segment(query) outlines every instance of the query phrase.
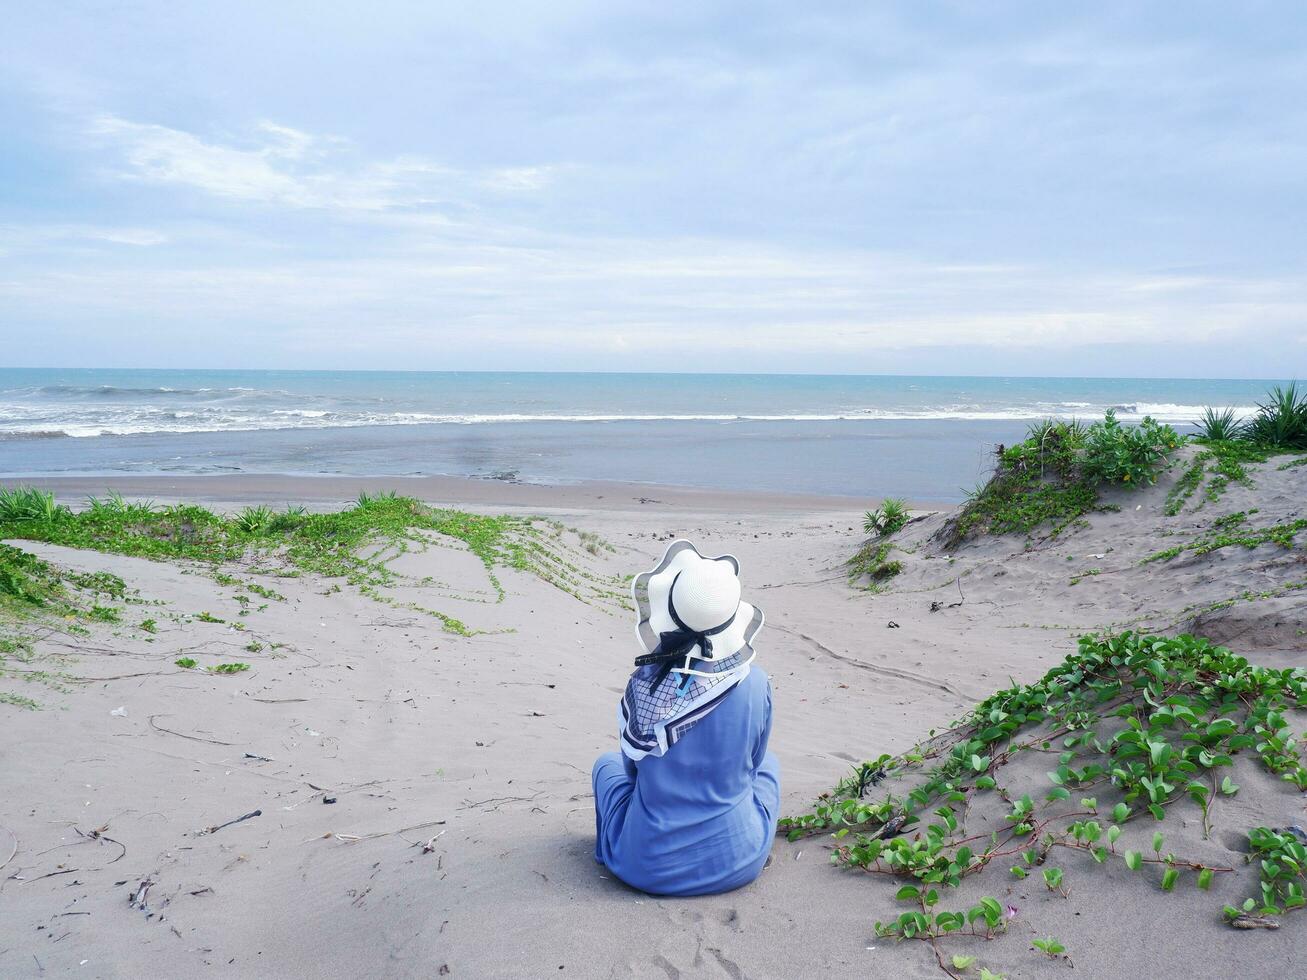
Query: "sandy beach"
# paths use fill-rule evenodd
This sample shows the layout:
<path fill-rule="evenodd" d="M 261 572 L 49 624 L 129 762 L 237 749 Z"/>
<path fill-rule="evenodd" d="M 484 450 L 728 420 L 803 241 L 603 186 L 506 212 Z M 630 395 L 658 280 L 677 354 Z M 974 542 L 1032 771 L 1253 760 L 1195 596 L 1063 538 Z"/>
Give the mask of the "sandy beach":
<path fill-rule="evenodd" d="M 1195 978 L 1286 980 L 1307 974 L 1307 187 L 1307 16 L 1302 5 L 994 4 L 188 3 L 7 3 L 0 47 L 0 980 L 1023 980 Z"/>
<path fill-rule="evenodd" d="M 1301 551 L 1266 546 L 1140 566 L 1160 536 L 1250 506 L 1237 486 L 1210 512 L 1166 518 L 1159 509 L 1173 474 L 1076 532 L 1027 551 L 1018 538 L 988 538 L 944 556 L 932 542 L 949 512 L 918 510 L 900 538 L 904 572 L 880 595 L 849 586 L 845 564 L 861 540 L 862 506 L 849 500 L 730 495 L 612 485 L 550 488 L 452 480 L 397 487 L 435 504 L 557 520 L 556 546 L 585 584 L 572 594 L 529 573 L 500 568 L 501 602 L 482 564 L 455 542 L 400 556 L 388 604 L 321 577 L 268 579 L 237 562 L 220 571 L 23 541 L 22 547 L 68 570 L 119 574 L 139 598 L 119 623 L 76 638 L 50 631 L 20 669 L 56 673 L 62 680 L 22 685 L 40 710 L 3 707 L 5 800 L 0 810 L 0 972 L 7 977 L 75 976 L 752 978 L 942 976 L 927 946 L 875 938 L 871 924 L 896 913 L 892 883 L 828 866 L 829 837 L 777 843 L 761 879 L 734 894 L 665 900 L 631 890 L 594 862 L 590 763 L 616 743 L 614 710 L 635 650 L 624 578 L 651 565 L 674 537 L 740 557 L 746 595 L 767 613 L 758 663 L 772 678 L 785 813 L 799 813 L 862 759 L 902 752 L 1000 687 L 1034 680 L 1073 650 L 1079 633 L 1109 626 L 1177 632 L 1201 619 L 1208 635 L 1269 666 L 1300 662 L 1304 622 L 1302 593 L 1201 611 L 1239 592 L 1301 577 Z M 1018 909 L 1007 936 L 965 947 L 1006 977 L 1066 976 L 1072 965 L 1033 952 L 1030 939 L 1056 934 L 1072 953 L 1075 975 L 1292 976 L 1307 947 L 1298 928 L 1235 933 L 1220 923 L 1220 903 L 1240 901 L 1256 881 L 1250 869 L 1221 877 L 1210 892 L 1160 893 L 1114 868 L 1075 875 L 1071 900 L 998 873 L 984 886 Z M 145 478 L 109 482 L 130 496 L 205 501 L 220 509 L 287 499 L 331 509 L 373 485 L 354 480 Z M 1286 784 L 1254 789 L 1241 761 L 1235 775 L 1250 788 L 1226 803 L 1210 840 L 1189 813 L 1167 821 L 1166 830 L 1204 860 L 1243 862 L 1238 827 L 1303 821 L 1303 795 Z M 1266 520 L 1302 514 L 1302 470 L 1259 472 L 1256 502 Z M 226 677 L 173 666 L 178 657 L 248 662 L 251 669 Z M 456 636 L 403 602 L 457 616 L 475 635 Z M 47 481 L 70 504 L 106 480 Z M 251 607 L 240 583 L 255 578 L 280 595 Z M 154 635 L 131 627 L 146 616 L 158 622 Z"/>

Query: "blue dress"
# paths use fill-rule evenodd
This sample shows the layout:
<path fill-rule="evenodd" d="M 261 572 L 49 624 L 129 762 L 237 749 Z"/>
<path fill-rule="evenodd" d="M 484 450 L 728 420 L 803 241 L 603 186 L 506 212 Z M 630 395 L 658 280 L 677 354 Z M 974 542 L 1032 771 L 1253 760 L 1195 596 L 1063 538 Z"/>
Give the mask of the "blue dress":
<path fill-rule="evenodd" d="M 596 859 L 630 886 L 654 894 L 676 896 L 715 894 L 741 887 L 759 875 L 771 850 L 779 809 L 779 764 L 767 749 L 771 726 L 771 688 L 766 674 L 755 667 L 720 703 L 662 756 L 648 755 L 637 763 L 617 751 L 603 754 L 593 768 L 596 820 Z"/>

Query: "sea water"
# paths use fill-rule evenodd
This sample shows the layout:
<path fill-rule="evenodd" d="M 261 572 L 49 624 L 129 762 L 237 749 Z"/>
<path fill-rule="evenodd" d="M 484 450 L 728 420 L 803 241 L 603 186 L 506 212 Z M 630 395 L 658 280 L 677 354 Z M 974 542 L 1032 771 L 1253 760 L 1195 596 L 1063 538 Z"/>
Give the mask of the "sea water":
<path fill-rule="evenodd" d="M 870 376 L 40 369 L 0 369 L 0 474 L 13 475 L 92 473 L 160 473 L 447 474 L 552 483 L 609 480 L 729 489 L 955 501 L 986 476 L 995 445 L 1020 440 L 1031 421 L 1046 417 L 1096 419 L 1110 408 L 1125 422 L 1145 417 L 1187 426 L 1209 405 L 1251 414 L 1272 382 L 1240 380 L 1005 378 Z"/>

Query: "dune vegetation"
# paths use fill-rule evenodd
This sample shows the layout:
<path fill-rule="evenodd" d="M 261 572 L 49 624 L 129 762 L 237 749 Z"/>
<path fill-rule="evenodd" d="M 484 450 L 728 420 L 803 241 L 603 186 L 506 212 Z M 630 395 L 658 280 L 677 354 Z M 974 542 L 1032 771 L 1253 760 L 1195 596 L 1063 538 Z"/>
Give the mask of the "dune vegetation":
<path fill-rule="evenodd" d="M 975 491 L 944 532 L 946 546 L 952 547 L 978 534 L 1032 533 L 1046 527 L 1045 536 L 1054 537 L 1092 511 L 1112 507 L 1100 501 L 1106 487 L 1138 487 L 1151 484 L 1184 440 L 1173 428 L 1146 417 L 1138 426 L 1122 425 L 1110 409 L 1101 421 L 1088 425 L 1075 421 L 1045 420 L 1030 427 L 1026 440 L 1010 447 L 998 447 L 996 472 L 984 486 Z"/>
<path fill-rule="evenodd" d="M 1307 395 L 1294 384 L 1273 388 L 1253 416 L 1241 422 L 1232 409 L 1205 409 L 1194 436 L 1180 436 L 1173 428 L 1146 417 L 1137 425 L 1122 425 L 1110 409 L 1102 420 L 1088 425 L 1075 421 L 1044 420 L 1031 426 L 1024 441 L 1010 447 L 998 446 L 994 476 L 975 491 L 943 532 L 944 547 L 952 548 L 977 535 L 1019 533 L 1053 539 L 1069 527 L 1079 526 L 1088 513 L 1117 507 L 1102 500 L 1105 490 L 1145 486 L 1155 482 L 1160 473 L 1174 464 L 1179 449 L 1190 443 L 1197 447 L 1167 499 L 1167 515 L 1177 515 L 1202 488 L 1199 502 L 1218 500 L 1231 484 L 1252 485 L 1247 465 L 1265 462 L 1276 456 L 1307 452 Z"/>
<path fill-rule="evenodd" d="M 342 581 L 372 599 L 432 616 L 449 632 L 468 636 L 476 630 L 452 615 L 393 597 L 394 586 L 416 585 L 391 567 L 406 552 L 444 545 L 462 547 L 480 560 L 498 601 L 505 597 L 497 572 L 505 567 L 532 574 L 585 601 L 624 602 L 616 583 L 596 577 L 573 558 L 607 544 L 593 535 L 565 538 L 560 525 L 531 518 L 483 515 L 431 507 L 417 500 L 392 493 L 360 496 L 353 506 L 337 512 L 310 513 L 300 506 L 278 511 L 257 505 L 226 516 L 189 503 L 162 507 L 116 495 L 91 499 L 78 511 L 57 503 L 51 493 L 29 487 L 0 489 L 0 541 L 30 541 L 156 560 L 190 563 L 222 585 L 234 587 L 244 616 L 255 603 L 284 601 L 275 584 L 281 579 L 310 575 Z M 0 544 L 0 675 L 7 657 L 30 664 L 37 624 L 74 636 L 84 636 L 98 623 L 123 623 L 127 605 L 142 602 L 118 575 L 71 573 L 13 544 Z M 55 676 L 24 668 L 22 677 L 58 683 Z M 35 700 L 6 694 L 5 702 L 35 708 Z M 147 618 L 133 628 L 151 634 L 156 631 L 155 619 Z M 199 621 L 224 622 L 203 611 L 193 617 Z M 244 576 L 230 575 L 229 566 L 239 566 Z"/>
<path fill-rule="evenodd" d="M 1221 818 L 1222 802 L 1241 793 L 1237 777 L 1307 790 L 1307 777 L 1289 715 L 1307 706 L 1307 674 L 1300 670 L 1263 668 L 1203 639 L 1126 634 L 1082 637 L 1078 651 L 1035 683 L 998 691 L 951 728 L 896 757 L 885 755 L 863 763 L 804 814 L 781 820 L 781 830 L 793 840 L 812 835 L 829 835 L 832 865 L 898 882 L 894 898 L 907 908 L 875 925 L 878 935 L 928 942 L 944 972 L 958 977 L 977 957 L 945 955 L 950 943 L 969 938 L 993 939 L 1018 912 L 989 894 L 960 907 L 949 898 L 966 878 L 1039 878 L 1050 892 L 1066 897 L 1072 878 L 1116 862 L 1140 877 L 1140 887 L 1166 893 L 1183 886 L 1210 889 L 1216 876 L 1247 878 L 1244 897 L 1218 908 L 1232 926 L 1275 928 L 1280 916 L 1307 906 L 1307 835 L 1297 828 L 1241 827 L 1249 860 L 1240 867 L 1185 853 L 1185 846 L 1200 850 Z M 1167 817 L 1186 808 L 1200 815 L 1201 839 L 1178 828 L 1172 841 Z M 982 812 L 1004 830 L 978 834 L 967 827 Z M 1070 955 L 1052 936 L 1040 950 L 1047 956 Z"/>

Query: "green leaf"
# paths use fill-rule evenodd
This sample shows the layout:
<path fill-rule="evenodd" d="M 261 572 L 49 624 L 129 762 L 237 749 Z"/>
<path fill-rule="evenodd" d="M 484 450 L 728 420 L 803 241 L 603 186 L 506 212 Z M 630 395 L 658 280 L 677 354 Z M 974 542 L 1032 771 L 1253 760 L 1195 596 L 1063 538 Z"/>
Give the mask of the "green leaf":
<path fill-rule="evenodd" d="M 897 900 L 918 900 L 920 896 L 920 890 L 914 886 L 906 885 L 899 889 L 895 896 Z"/>
<path fill-rule="evenodd" d="M 1112 816 L 1115 823 L 1121 823 L 1125 821 L 1130 812 L 1130 808 L 1124 803 L 1119 803 L 1114 807 Z"/>
<path fill-rule="evenodd" d="M 1197 881 L 1197 886 L 1203 890 L 1209 890 L 1213 877 L 1213 871 L 1209 868 L 1204 868 L 1199 874 Z"/>
<path fill-rule="evenodd" d="M 1060 786 L 1054 788 L 1047 793 L 1045 798 L 1047 801 L 1066 800 L 1071 796 L 1068 790 Z"/>
<path fill-rule="evenodd" d="M 1179 875 L 1178 869 L 1173 868 L 1168 868 L 1164 873 L 1161 884 L 1163 890 L 1169 892 L 1173 889 Z"/>
<path fill-rule="evenodd" d="M 1221 786 L 1221 792 L 1225 795 L 1234 795 L 1239 789 L 1238 785 L 1234 783 L 1229 776 L 1225 776 L 1222 781 Z"/>
<path fill-rule="evenodd" d="M 1153 741 L 1149 740 L 1147 744 L 1151 762 L 1154 766 L 1159 767 L 1165 766 L 1170 759 L 1173 751 L 1172 747 L 1166 741 Z"/>
<path fill-rule="evenodd" d="M 976 956 L 954 955 L 951 958 L 952 965 L 956 970 L 963 971 L 969 968 L 976 960 Z"/>
<path fill-rule="evenodd" d="M 1132 871 L 1136 871 L 1141 867 L 1142 861 L 1142 857 L 1140 853 L 1136 851 L 1128 850 L 1124 852 L 1124 860 L 1127 867 Z"/>

